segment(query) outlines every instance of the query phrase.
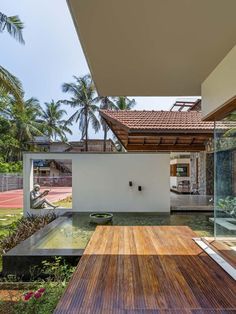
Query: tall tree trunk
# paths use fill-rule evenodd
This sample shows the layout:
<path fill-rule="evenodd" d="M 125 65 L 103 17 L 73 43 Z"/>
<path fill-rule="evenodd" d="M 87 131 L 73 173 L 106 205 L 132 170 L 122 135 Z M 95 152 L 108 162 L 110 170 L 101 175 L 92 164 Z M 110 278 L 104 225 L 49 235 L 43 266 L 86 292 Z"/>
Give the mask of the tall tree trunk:
<path fill-rule="evenodd" d="M 103 124 L 104 134 L 103 150 L 105 153 L 106 151 L 106 147 L 107 133 L 108 129 L 107 131 L 107 126 L 105 121 L 102 117 Z M 104 99 L 105 105 L 105 109 L 108 109 L 108 105 L 109 101 L 108 97 L 105 97 L 105 101 Z"/>
<path fill-rule="evenodd" d="M 106 152 L 106 147 L 107 133 L 107 127 L 105 124 L 104 129 L 104 136 L 103 147 L 103 151 Z"/>
<path fill-rule="evenodd" d="M 87 153 L 88 149 L 88 113 L 87 108 L 86 106 L 85 113 L 85 150 Z"/>

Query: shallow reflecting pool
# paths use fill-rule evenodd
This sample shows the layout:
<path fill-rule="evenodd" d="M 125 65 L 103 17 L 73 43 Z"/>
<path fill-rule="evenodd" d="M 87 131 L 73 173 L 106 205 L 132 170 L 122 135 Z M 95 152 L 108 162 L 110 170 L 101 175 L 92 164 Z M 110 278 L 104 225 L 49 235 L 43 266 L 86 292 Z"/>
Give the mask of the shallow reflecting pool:
<path fill-rule="evenodd" d="M 35 247 L 35 249 L 84 249 L 86 246 L 92 234 L 96 227 L 96 225 L 90 223 L 89 213 L 73 213 L 72 217 L 68 217 L 67 220 L 62 222 L 39 241 Z M 114 213 L 112 225 L 154 225 L 158 226 L 165 225 L 178 225 L 189 226 L 199 236 L 213 236 L 213 225 L 209 221 L 209 217 L 213 217 L 213 214 L 205 213 L 181 213 L 169 215 L 165 214 L 147 213 Z"/>

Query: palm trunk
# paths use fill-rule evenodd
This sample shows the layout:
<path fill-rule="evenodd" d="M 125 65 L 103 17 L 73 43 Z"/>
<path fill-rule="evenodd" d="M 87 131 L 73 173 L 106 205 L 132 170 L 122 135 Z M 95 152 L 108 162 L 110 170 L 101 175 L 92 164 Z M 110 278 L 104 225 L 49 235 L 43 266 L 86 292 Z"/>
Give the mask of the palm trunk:
<path fill-rule="evenodd" d="M 103 147 L 103 151 L 106 152 L 106 147 L 107 133 L 107 128 L 105 125 L 104 132 L 104 138 Z"/>
<path fill-rule="evenodd" d="M 86 107 L 85 112 L 85 150 L 87 153 L 88 149 L 88 112 Z"/>
<path fill-rule="evenodd" d="M 101 119 L 103 120 L 104 135 L 103 150 L 105 152 L 106 152 L 106 148 L 107 132 L 108 130 L 105 120 Z M 105 108 L 108 109 L 108 104 L 109 100 L 108 97 L 105 97 Z"/>

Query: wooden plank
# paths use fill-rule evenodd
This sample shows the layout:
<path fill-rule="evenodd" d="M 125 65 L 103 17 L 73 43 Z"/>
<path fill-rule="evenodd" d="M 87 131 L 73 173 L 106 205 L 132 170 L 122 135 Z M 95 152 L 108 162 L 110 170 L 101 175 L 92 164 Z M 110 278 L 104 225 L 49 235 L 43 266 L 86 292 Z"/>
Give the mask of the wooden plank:
<path fill-rule="evenodd" d="M 156 145 L 149 144 L 151 145 L 144 144 L 146 145 L 140 144 L 132 144 L 126 145 L 126 143 L 122 142 L 124 144 L 128 152 L 129 150 L 129 152 L 136 151 L 134 152 L 141 151 L 151 152 L 155 151 L 172 152 L 196 152 L 205 151 L 205 145 L 200 145 L 196 144 L 192 145 L 187 144 L 177 145 L 161 145 L 161 143 L 160 143 Z"/>
<path fill-rule="evenodd" d="M 228 244 L 227 246 L 227 242 L 230 242 L 230 239 L 218 240 L 213 239 L 215 238 L 206 238 L 205 241 L 208 245 L 227 261 L 229 263 L 235 268 L 236 268 L 236 251 L 232 249 Z"/>
<path fill-rule="evenodd" d="M 69 284 L 54 313 L 89 313 L 117 313 L 121 314 L 136 313 L 211 313 L 231 311 L 236 311 L 236 285 L 233 279 L 229 276 L 195 244 L 192 238 L 196 236 L 190 228 L 179 226 L 99 226 L 94 233 Z"/>

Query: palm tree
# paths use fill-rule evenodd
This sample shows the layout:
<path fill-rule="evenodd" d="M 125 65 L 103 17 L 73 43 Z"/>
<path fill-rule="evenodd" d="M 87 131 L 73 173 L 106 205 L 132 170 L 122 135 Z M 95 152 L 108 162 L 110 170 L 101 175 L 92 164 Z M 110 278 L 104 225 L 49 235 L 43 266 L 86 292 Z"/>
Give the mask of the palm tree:
<path fill-rule="evenodd" d="M 116 97 L 115 105 L 117 110 L 131 110 L 136 104 L 135 99 L 132 99 L 132 100 L 125 96 L 118 96 L 120 97 Z M 114 141 L 118 151 L 123 151 L 124 148 L 123 147 L 122 143 L 115 137 Z"/>
<path fill-rule="evenodd" d="M 0 68 L 0 87 L 3 92 L 12 94 L 15 98 L 18 103 L 21 104 L 23 103 L 23 96 L 24 94 L 22 85 L 18 78 L 13 75 L 3 67 L 1 65 Z"/>
<path fill-rule="evenodd" d="M 23 90 L 21 82 L 17 78 L 4 68 L 5 67 L 0 66 L 0 86 L 1 90 L 3 90 L 8 93 L 11 93 L 15 98 L 18 103 L 23 104 Z M 24 41 L 22 33 L 24 26 L 22 22 L 19 18 L 18 16 L 11 16 L 9 17 L 4 14 L 0 12 L 0 33 L 6 30 L 10 35 L 22 44 L 24 44 Z"/>
<path fill-rule="evenodd" d="M 24 27 L 24 25 L 23 23 L 18 16 L 9 16 L 9 17 L 4 14 L 0 12 L 0 32 L 2 32 L 5 30 L 14 38 L 22 44 L 24 44 L 25 43 L 23 37 L 22 31 Z"/>
<path fill-rule="evenodd" d="M 38 119 L 41 115 L 42 109 L 37 99 L 33 98 L 30 98 L 23 103 L 23 106 L 18 106 L 18 104 L 14 101 L 10 104 L 9 108 L 6 109 L 4 114 L 8 116 L 12 126 L 12 131 L 15 135 L 15 138 L 19 141 L 20 145 L 19 160 L 21 159 L 21 150 L 27 150 L 30 144 L 28 143 L 34 140 L 35 136 L 43 135 L 44 124 Z"/>
<path fill-rule="evenodd" d="M 135 99 L 132 99 L 132 100 L 125 96 L 120 96 L 118 97 L 117 98 L 117 99 L 115 103 L 116 107 L 116 109 L 121 110 L 131 110 L 136 104 Z"/>
<path fill-rule="evenodd" d="M 95 103 L 95 87 L 92 80 L 90 75 L 86 75 L 82 77 L 78 77 L 74 76 L 75 82 L 69 83 L 64 83 L 62 87 L 63 92 L 71 94 L 71 100 L 62 100 L 61 103 L 69 105 L 73 108 L 76 108 L 76 110 L 68 120 L 67 119 L 68 123 L 72 123 L 74 121 L 79 123 L 79 128 L 82 133 L 82 137 L 85 141 L 85 150 L 88 151 L 88 132 L 89 124 L 91 123 L 93 128 L 97 133 L 100 128 L 100 124 L 96 114 L 99 108 Z"/>
<path fill-rule="evenodd" d="M 105 110 L 109 110 L 116 109 L 116 105 L 115 104 L 109 97 L 105 96 L 97 96 L 95 99 L 95 101 L 100 103 L 100 109 Z M 100 120 L 104 134 L 103 145 L 103 150 L 105 153 L 106 149 L 107 134 L 109 130 L 109 126 L 107 124 L 105 120 L 102 116 L 100 116 Z"/>
<path fill-rule="evenodd" d="M 42 117 L 45 123 L 45 126 L 47 130 L 47 133 L 50 139 L 54 139 L 56 140 L 58 136 L 62 141 L 67 141 L 66 133 L 72 134 L 72 132 L 69 127 L 68 127 L 66 122 L 67 121 L 62 118 L 67 114 L 66 110 L 62 109 L 61 110 L 61 105 L 59 101 L 55 102 L 53 99 L 50 103 L 45 103 L 46 108 L 42 112 Z"/>

